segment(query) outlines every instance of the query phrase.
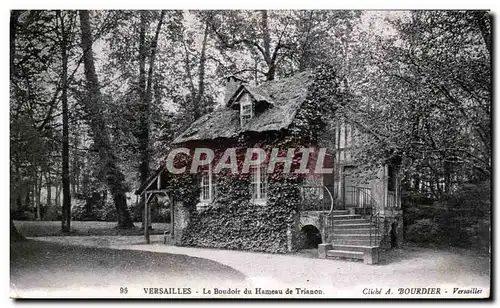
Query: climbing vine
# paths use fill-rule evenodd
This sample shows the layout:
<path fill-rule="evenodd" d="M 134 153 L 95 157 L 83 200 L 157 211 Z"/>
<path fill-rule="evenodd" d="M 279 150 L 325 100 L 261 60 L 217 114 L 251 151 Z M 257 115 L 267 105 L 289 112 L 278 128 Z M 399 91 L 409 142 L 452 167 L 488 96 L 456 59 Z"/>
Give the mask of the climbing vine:
<path fill-rule="evenodd" d="M 200 194 L 199 182 L 196 176 L 183 174 L 175 177 L 176 181 L 171 183 L 174 194 L 180 198 L 190 213 L 190 218 L 181 240 L 180 245 L 249 250 L 282 253 L 288 251 L 290 244 L 290 231 L 297 222 L 298 212 L 301 201 L 300 187 L 304 175 L 282 174 L 279 166 L 274 172 L 268 175 L 268 198 L 265 205 L 252 204 L 251 197 L 249 175 L 240 173 L 234 174 L 228 168 L 214 177 L 216 196 L 209 205 L 200 210 L 196 209 Z M 284 150 L 279 155 L 286 155 L 286 149 L 316 146 L 318 134 L 325 128 L 324 114 L 338 98 L 338 81 L 334 71 L 329 67 L 322 67 L 313 74 L 313 82 L 309 90 L 309 94 L 298 111 L 293 122 L 288 130 L 263 134 L 249 133 L 241 134 L 235 139 L 214 140 L 207 144 L 196 143 L 184 146 L 192 148 L 206 146 L 215 151 L 215 165 L 227 148 L 236 148 L 239 172 L 241 170 L 245 150 L 250 147 L 259 147 L 267 151 L 267 160 L 272 147 Z M 292 170 L 299 165 L 298 157 L 292 162 Z"/>

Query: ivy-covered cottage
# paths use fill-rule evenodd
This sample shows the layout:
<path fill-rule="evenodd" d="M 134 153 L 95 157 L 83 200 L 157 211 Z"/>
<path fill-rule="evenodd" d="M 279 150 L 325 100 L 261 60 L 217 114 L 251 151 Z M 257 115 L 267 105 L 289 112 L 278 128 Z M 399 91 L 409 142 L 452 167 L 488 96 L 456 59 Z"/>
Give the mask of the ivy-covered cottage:
<path fill-rule="evenodd" d="M 174 140 L 171 150 L 180 149 L 175 155 L 175 172 L 169 169 L 167 160 L 135 193 L 145 196 L 147 213 L 149 199 L 156 193 L 167 193 L 172 203 L 172 227 L 170 235 L 176 245 L 211 247 L 285 253 L 304 248 L 318 247 L 319 257 L 342 257 L 363 259 L 368 263 L 376 263 L 378 259 L 378 248 L 394 246 L 400 240 L 402 223 L 396 166 L 388 164 L 379 167 L 377 177 L 360 181 L 351 151 L 355 142 L 354 133 L 357 129 L 347 118 L 337 115 L 335 123 L 327 123 L 322 115 L 328 112 L 333 115 L 342 102 L 342 88 L 332 69 L 322 67 L 312 72 L 303 72 L 288 78 L 266 82 L 254 87 L 233 76 L 227 78 L 223 106 L 200 118 Z M 261 154 L 260 164 L 245 166 L 245 159 L 253 159 Z M 261 149 L 248 157 L 248 149 Z M 213 151 L 211 155 L 199 150 L 204 148 Z"/>

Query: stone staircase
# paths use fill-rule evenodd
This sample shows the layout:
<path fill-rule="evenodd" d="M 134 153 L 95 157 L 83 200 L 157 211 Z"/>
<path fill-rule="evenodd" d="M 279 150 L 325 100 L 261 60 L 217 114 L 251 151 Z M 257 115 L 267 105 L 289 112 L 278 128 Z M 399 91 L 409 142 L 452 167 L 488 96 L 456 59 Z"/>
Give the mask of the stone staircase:
<path fill-rule="evenodd" d="M 375 225 L 371 223 L 369 219 L 356 214 L 350 214 L 348 210 L 337 211 L 332 212 L 329 218 L 333 223 L 333 228 L 329 237 L 329 243 L 320 244 L 318 248 L 318 253 L 320 258 L 342 258 L 363 260 L 368 264 L 374 264 L 378 263 L 378 254 L 380 239 L 377 234 Z"/>

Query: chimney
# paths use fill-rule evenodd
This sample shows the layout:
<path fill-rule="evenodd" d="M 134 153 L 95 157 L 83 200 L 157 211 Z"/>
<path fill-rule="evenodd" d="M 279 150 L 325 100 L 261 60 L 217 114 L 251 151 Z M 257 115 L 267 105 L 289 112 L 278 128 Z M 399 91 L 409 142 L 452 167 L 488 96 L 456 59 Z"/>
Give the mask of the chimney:
<path fill-rule="evenodd" d="M 232 75 L 225 78 L 225 90 L 224 105 L 227 106 L 229 100 L 233 95 L 237 89 L 240 85 L 245 83 L 245 81 Z"/>

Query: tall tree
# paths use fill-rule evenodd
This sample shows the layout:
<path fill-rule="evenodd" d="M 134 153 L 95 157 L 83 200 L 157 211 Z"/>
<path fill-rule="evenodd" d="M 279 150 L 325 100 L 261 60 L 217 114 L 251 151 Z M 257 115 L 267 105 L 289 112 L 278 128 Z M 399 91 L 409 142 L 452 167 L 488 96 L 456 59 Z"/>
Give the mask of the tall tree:
<path fill-rule="evenodd" d="M 209 29 L 209 25 L 206 21 L 205 24 L 202 36 L 202 41 L 200 51 L 199 58 L 193 59 L 191 55 L 192 53 L 187 45 L 190 45 L 190 39 L 183 34 L 182 39 L 184 58 L 184 66 L 188 83 L 188 88 L 190 92 L 190 99 L 187 100 L 187 108 L 190 113 L 190 119 L 193 121 L 202 116 L 207 111 L 204 111 L 205 107 L 203 103 L 206 99 L 205 94 L 205 79 L 207 55 L 206 53 L 207 49 Z M 198 64 L 197 83 L 196 80 L 195 74 L 193 74 L 193 63 Z"/>
<path fill-rule="evenodd" d="M 165 11 L 161 11 L 154 36 L 150 42 L 146 42 L 146 37 L 147 29 L 149 25 L 147 16 L 148 12 L 143 10 L 140 14 L 139 47 L 139 95 L 141 99 L 139 111 L 139 120 L 138 135 L 140 158 L 139 171 L 141 185 L 149 178 L 150 164 L 150 115 L 153 84 L 153 79 L 155 63 L 156 51 L 163 22 L 165 15 Z M 149 60 L 147 74 L 146 73 L 146 63 L 149 55 Z M 141 204 L 144 204 L 144 195 L 141 200 Z"/>
<path fill-rule="evenodd" d="M 259 78 L 263 76 L 266 81 L 272 80 L 279 76 L 287 76 L 300 70 L 311 69 L 324 62 L 336 62 L 340 65 L 343 59 L 347 58 L 347 47 L 352 30 L 359 17 L 360 13 L 355 11 L 305 11 L 299 10 L 291 11 L 273 11 L 261 10 L 259 11 L 210 11 L 208 20 L 212 30 L 218 39 L 218 47 L 225 61 L 230 63 L 228 66 L 230 73 L 252 73 Z M 247 77 L 252 77 L 252 74 L 246 74 Z M 242 61 L 237 58 L 246 59 L 246 61 Z"/>
<path fill-rule="evenodd" d="M 62 120 L 63 124 L 62 133 L 62 184 L 63 195 L 62 216 L 62 232 L 69 232 L 71 223 L 71 198 L 70 185 L 69 162 L 69 147 L 68 98 L 68 57 L 67 53 L 68 45 L 68 28 L 70 27 L 65 25 L 65 17 L 61 11 L 57 11 L 57 17 L 59 18 L 60 32 L 61 37 L 60 42 L 62 65 L 62 91 L 61 95 L 62 109 Z"/>
<path fill-rule="evenodd" d="M 16 46 L 15 45 L 16 35 L 18 23 L 19 16 L 21 15 L 21 11 L 17 10 L 12 10 L 10 16 L 10 78 L 12 83 L 15 72 L 15 67 L 14 63 Z M 11 215 L 10 218 L 10 241 L 12 242 L 25 240 L 25 237 L 19 232 L 15 226 Z M 12 85 L 11 88 L 12 90 Z"/>
<path fill-rule="evenodd" d="M 116 157 L 110 143 L 109 133 L 102 115 L 102 98 L 98 78 L 96 73 L 92 48 L 92 33 L 91 29 L 89 11 L 83 10 L 79 11 L 80 18 L 81 38 L 85 71 L 87 93 L 88 97 L 84 100 L 85 108 L 88 114 L 89 124 L 91 128 L 93 137 L 101 162 L 106 173 L 106 182 L 113 198 L 118 218 L 118 227 L 123 228 L 129 228 L 133 226 L 127 206 L 126 195 L 127 188 L 126 188 L 124 175 L 118 165 Z"/>
<path fill-rule="evenodd" d="M 145 182 L 149 175 L 150 153 L 149 147 L 150 141 L 150 106 L 152 97 L 153 79 L 156 51 L 157 45 L 165 14 L 165 11 L 161 11 L 154 36 L 151 42 L 149 42 L 150 49 L 147 50 L 146 45 L 147 43 L 145 37 L 147 24 L 146 20 L 145 11 L 141 11 L 141 20 L 139 44 L 139 84 L 141 101 L 141 105 L 139 117 L 139 147 L 141 154 L 140 172 L 141 182 Z M 146 74 L 146 62 L 149 54 L 149 59 L 147 75 Z"/>
<path fill-rule="evenodd" d="M 266 66 L 266 70 L 260 70 L 260 73 L 264 75 L 267 81 L 275 79 L 277 66 L 279 61 L 280 51 L 286 48 L 290 48 L 290 43 L 283 41 L 287 30 L 288 24 L 283 24 L 274 47 L 272 49 L 268 10 L 262 10 L 257 13 L 246 11 L 237 11 L 213 12 L 210 17 L 209 21 L 212 31 L 216 34 L 223 49 L 232 49 L 245 47 L 260 55 Z M 254 25 L 248 21 L 253 19 L 257 21 Z M 257 17 L 248 15 L 257 15 L 261 15 Z"/>

